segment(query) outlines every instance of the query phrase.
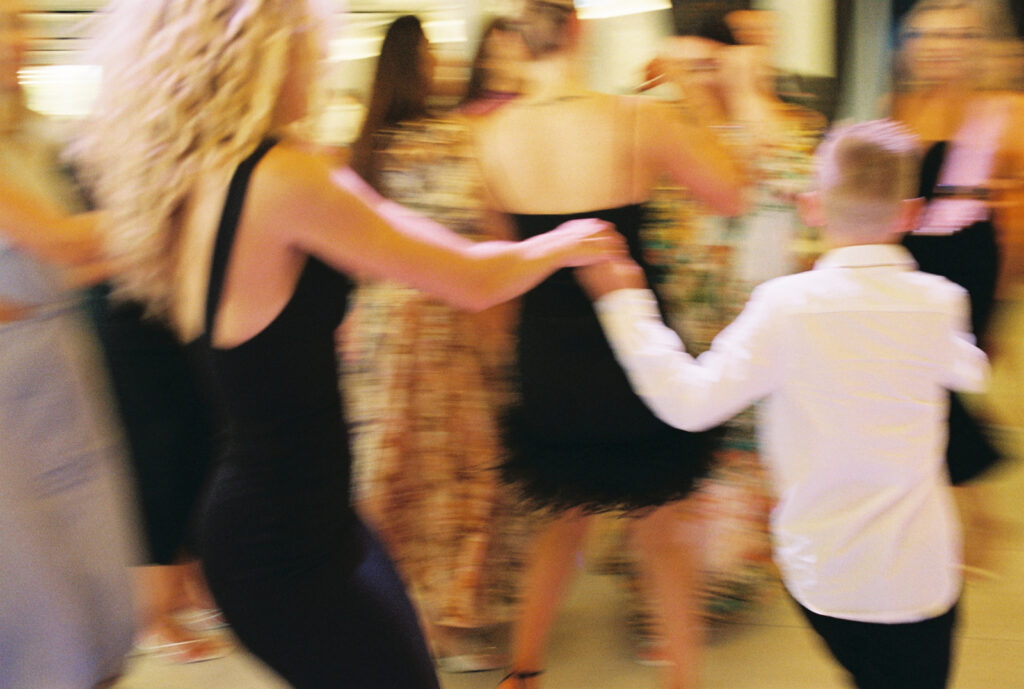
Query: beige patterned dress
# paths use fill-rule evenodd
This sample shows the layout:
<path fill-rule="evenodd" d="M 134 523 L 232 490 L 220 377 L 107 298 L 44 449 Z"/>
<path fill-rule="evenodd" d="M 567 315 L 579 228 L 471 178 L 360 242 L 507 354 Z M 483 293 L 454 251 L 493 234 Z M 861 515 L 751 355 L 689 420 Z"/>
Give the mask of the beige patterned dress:
<path fill-rule="evenodd" d="M 348 341 L 343 356 L 354 434 L 356 503 L 385 542 L 425 619 L 434 625 L 470 629 L 492 626 L 510 620 L 525 525 L 494 472 L 501 452 L 499 417 L 509 398 L 510 308 L 472 314 L 457 310 L 412 289 L 392 283 L 361 284 L 346 325 Z M 483 189 L 464 121 L 452 118 L 417 121 L 383 133 L 379 150 L 381 192 L 387 197 L 470 238 L 487 240 Z"/>

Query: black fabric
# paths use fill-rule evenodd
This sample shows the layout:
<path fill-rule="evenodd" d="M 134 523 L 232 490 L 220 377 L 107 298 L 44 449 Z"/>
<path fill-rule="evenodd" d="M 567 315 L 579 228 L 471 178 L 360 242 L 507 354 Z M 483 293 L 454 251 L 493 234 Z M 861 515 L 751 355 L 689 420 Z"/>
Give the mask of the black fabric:
<path fill-rule="evenodd" d="M 850 674 L 852 683 L 859 689 L 943 689 L 947 687 L 951 663 L 953 634 L 957 615 L 957 606 L 937 617 L 917 622 L 897 624 L 870 623 L 846 620 L 820 615 L 796 604 L 836 660 Z"/>
<path fill-rule="evenodd" d="M 707 470 L 717 433 L 686 433 L 659 421 L 633 392 L 602 331 L 591 303 L 576 281 L 571 270 L 563 268 L 524 296 L 519 330 L 517 363 L 519 398 L 506 423 L 508 456 L 502 467 L 502 475 L 536 505 L 553 510 L 578 507 L 594 511 L 653 507 L 684 497 Z M 513 216 L 521 239 L 540 234 L 574 218 L 595 217 L 614 223 L 627 240 L 633 258 L 648 272 L 649 283 L 654 281 L 643 255 L 639 234 L 645 218 L 644 205 L 631 206 L 576 214 Z"/>
<path fill-rule="evenodd" d="M 995 292 L 1000 262 L 996 230 L 991 219 L 977 222 L 949 235 L 907 234 L 902 243 L 911 253 L 922 271 L 940 275 L 964 287 L 969 293 L 972 329 L 980 344 L 984 344 L 995 303 Z M 951 479 L 955 485 L 980 477 L 1002 460 L 1002 455 L 995 447 L 982 423 L 968 412 L 958 394 L 950 394 L 949 441 L 947 451 L 947 463 Z M 919 194 L 931 200 L 948 150 L 947 142 L 933 143 L 923 158 Z"/>
<path fill-rule="evenodd" d="M 212 463 L 213 445 L 210 411 L 196 381 L 185 350 L 166 326 L 144 317 L 141 305 L 111 301 L 109 287 L 104 285 L 90 291 L 90 312 L 97 330 L 130 449 L 136 487 L 151 564 L 160 565 L 172 564 L 195 550 L 194 531 L 196 509 Z"/>
<path fill-rule="evenodd" d="M 273 142 L 267 142 L 240 166 L 231 184 L 217 240 L 209 287 L 206 335 L 195 344 L 196 355 L 209 376 L 224 425 L 224 449 L 204 510 L 201 539 L 203 562 L 212 593 L 241 642 L 297 689 L 337 688 L 438 689 L 432 660 L 401 582 L 375 537 L 362 525 L 349 504 L 350 455 L 335 356 L 335 331 L 343 316 L 352 282 L 321 262 L 309 256 L 289 302 L 265 329 L 238 347 L 214 348 L 209 340 L 250 175 Z"/>

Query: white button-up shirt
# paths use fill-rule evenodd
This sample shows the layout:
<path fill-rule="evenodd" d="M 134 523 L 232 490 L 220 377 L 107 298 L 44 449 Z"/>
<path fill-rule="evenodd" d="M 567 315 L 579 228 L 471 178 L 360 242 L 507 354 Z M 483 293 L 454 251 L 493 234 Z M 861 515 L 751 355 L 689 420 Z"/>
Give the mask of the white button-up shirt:
<path fill-rule="evenodd" d="M 617 290 L 599 299 L 595 306 L 610 343 L 637 393 L 661 420 L 688 431 L 714 427 L 759 399 L 761 454 L 769 469 L 778 501 L 771 517 L 775 556 L 788 589 L 802 605 L 822 615 L 868 622 L 910 622 L 942 614 L 957 600 L 961 588 L 959 526 L 950 494 L 944 460 L 947 435 L 948 390 L 979 391 L 987 377 L 987 360 L 970 333 L 966 291 L 941 277 L 917 271 L 912 257 L 900 246 L 884 244 L 843 247 L 823 256 L 812 271 L 774 279 L 757 287 L 744 310 L 697 360 L 686 354 L 677 335 L 660 321 L 653 295 L 647 290 Z"/>

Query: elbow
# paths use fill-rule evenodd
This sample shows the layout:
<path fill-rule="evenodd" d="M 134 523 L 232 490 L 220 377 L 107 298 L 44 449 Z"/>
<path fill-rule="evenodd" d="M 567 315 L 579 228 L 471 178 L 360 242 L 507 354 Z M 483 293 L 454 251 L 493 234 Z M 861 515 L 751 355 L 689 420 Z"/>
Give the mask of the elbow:
<path fill-rule="evenodd" d="M 717 425 L 716 419 L 708 417 L 700 407 L 676 404 L 674 405 L 649 405 L 653 414 L 666 424 L 680 430 L 693 433 L 708 430 Z"/>
<path fill-rule="evenodd" d="M 680 430 L 692 433 L 696 433 L 706 431 L 714 428 L 717 424 L 709 420 L 692 417 L 681 418 L 675 417 L 673 419 L 661 419 Z"/>

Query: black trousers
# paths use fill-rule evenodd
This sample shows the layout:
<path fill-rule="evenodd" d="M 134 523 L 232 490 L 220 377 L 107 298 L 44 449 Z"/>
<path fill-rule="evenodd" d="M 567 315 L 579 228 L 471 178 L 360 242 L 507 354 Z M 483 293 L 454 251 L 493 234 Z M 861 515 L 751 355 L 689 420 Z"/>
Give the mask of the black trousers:
<path fill-rule="evenodd" d="M 834 657 L 850 674 L 854 685 L 859 689 L 946 689 L 951 663 L 952 642 L 957 606 L 940 616 L 913 623 L 885 624 L 852 621 L 825 616 L 813 612 L 797 604 L 813 629 L 823 640 Z"/>

